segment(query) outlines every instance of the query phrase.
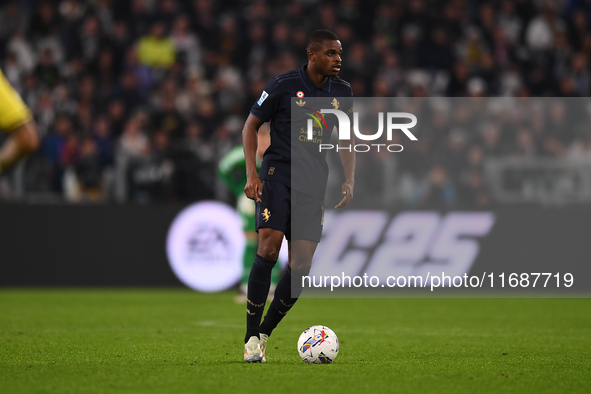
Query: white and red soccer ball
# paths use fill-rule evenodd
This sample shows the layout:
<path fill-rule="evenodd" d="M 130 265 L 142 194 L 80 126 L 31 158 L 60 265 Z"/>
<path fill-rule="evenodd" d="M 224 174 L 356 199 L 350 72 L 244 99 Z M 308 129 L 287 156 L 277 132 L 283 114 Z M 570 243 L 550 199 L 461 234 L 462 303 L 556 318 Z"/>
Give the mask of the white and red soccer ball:
<path fill-rule="evenodd" d="M 307 328 L 300 336 L 297 345 L 299 354 L 304 362 L 318 364 L 327 364 L 333 362 L 339 351 L 339 342 L 335 333 L 329 327 L 318 325 Z"/>

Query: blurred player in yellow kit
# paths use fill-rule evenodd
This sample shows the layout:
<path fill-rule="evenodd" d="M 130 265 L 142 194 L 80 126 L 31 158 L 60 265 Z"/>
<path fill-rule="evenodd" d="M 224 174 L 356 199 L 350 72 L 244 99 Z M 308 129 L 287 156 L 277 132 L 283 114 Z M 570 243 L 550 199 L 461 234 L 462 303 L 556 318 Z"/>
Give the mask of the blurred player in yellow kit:
<path fill-rule="evenodd" d="M 6 169 L 14 164 L 23 157 L 38 148 L 40 144 L 40 140 L 38 130 L 36 124 L 32 118 L 31 112 L 18 94 L 9 83 L 0 69 L 0 132 L 8 133 L 9 135 L 5 142 L 0 148 L 0 174 Z"/>

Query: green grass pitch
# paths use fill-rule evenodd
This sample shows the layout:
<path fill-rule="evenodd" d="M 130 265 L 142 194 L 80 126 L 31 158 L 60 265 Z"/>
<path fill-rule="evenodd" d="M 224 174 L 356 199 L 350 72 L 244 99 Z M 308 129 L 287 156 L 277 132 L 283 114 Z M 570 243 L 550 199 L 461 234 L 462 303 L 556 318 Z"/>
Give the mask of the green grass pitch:
<path fill-rule="evenodd" d="M 179 289 L 0 289 L 0 394 L 37 393 L 340 393 L 591 393 L 591 299 L 301 299 L 270 338 L 266 364 L 246 364 L 242 362 L 245 308 L 233 302 L 234 292 L 209 295 Z M 321 323 L 335 330 L 341 342 L 340 354 L 331 365 L 308 365 L 301 361 L 296 350 L 296 342 L 303 328 Z"/>

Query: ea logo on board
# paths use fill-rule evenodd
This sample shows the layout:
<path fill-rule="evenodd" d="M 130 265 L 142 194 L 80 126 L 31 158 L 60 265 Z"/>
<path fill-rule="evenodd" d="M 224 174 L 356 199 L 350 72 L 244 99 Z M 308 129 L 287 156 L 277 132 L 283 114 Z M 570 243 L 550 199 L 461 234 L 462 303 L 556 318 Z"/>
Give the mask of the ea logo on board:
<path fill-rule="evenodd" d="M 242 258 L 245 245 L 245 236 L 242 229 L 241 221 L 235 210 L 223 203 L 214 201 L 205 201 L 191 205 L 180 212 L 169 227 L 166 245 L 168 259 L 173 271 L 180 281 L 190 288 L 205 292 L 213 292 L 225 290 L 237 283 L 242 273 Z"/>

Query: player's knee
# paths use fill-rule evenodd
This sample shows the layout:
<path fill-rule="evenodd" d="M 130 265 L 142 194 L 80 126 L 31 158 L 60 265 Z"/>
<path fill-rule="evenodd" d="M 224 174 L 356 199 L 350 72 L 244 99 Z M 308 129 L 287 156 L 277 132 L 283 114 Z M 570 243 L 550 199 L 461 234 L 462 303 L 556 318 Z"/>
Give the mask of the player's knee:
<path fill-rule="evenodd" d="M 259 242 L 258 251 L 257 249 L 257 254 L 266 259 L 272 261 L 276 261 L 278 260 L 279 252 L 280 247 L 277 246 L 269 242 Z"/>
<path fill-rule="evenodd" d="M 301 258 L 292 259 L 292 260 L 290 264 L 292 271 L 294 271 L 302 275 L 308 275 L 311 269 L 311 259 Z"/>
<path fill-rule="evenodd" d="M 257 252 L 257 254 L 264 258 L 268 260 L 277 261 L 281 247 L 283 239 L 283 233 L 276 230 L 271 229 L 267 228 L 263 228 L 259 230 L 259 242 Z"/>

